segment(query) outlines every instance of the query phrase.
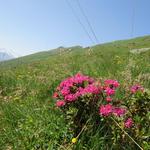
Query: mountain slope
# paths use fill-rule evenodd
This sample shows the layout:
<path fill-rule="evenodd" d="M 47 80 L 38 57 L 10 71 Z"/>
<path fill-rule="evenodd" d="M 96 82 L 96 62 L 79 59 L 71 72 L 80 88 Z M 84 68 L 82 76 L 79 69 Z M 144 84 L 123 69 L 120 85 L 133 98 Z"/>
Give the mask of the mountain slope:
<path fill-rule="evenodd" d="M 45 51 L 37 53 L 22 57 L 6 62 L 6 66 L 8 64 L 15 65 L 19 63 L 20 64 L 28 63 L 45 60 L 57 55 L 64 55 L 69 53 L 70 52 L 76 53 L 77 52 L 82 53 L 83 51 L 87 51 L 90 47 L 84 48 L 83 48 L 79 46 L 75 46 L 73 47 L 67 47 L 69 48 L 60 47 L 56 49 Z M 144 48 L 149 48 L 150 46 L 150 36 L 143 36 L 145 37 L 140 37 L 133 39 L 117 41 L 112 42 L 108 43 L 101 44 L 93 46 L 91 46 L 91 49 L 93 49 L 95 51 L 103 51 L 105 49 L 111 49 L 116 51 L 117 50 L 129 52 L 130 51 L 133 49 Z"/>

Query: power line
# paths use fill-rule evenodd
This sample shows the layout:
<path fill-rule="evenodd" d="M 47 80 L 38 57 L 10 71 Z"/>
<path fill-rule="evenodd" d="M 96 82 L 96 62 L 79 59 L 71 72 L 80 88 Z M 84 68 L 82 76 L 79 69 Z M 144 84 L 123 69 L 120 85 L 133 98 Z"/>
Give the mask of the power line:
<path fill-rule="evenodd" d="M 80 19 L 76 13 L 74 9 L 69 1 L 70 0 L 66 0 L 66 1 L 68 5 L 71 9 L 74 15 L 81 26 L 87 35 L 88 37 L 91 41 L 91 42 L 95 44 L 95 43 L 92 37 L 91 37 L 83 23 L 82 23 Z"/>
<path fill-rule="evenodd" d="M 99 43 L 99 41 L 97 37 L 91 24 L 88 18 L 85 13 L 85 12 L 82 7 L 79 0 L 76 0 L 79 8 L 86 21 L 89 26 L 90 29 L 94 37 L 96 42 Z"/>

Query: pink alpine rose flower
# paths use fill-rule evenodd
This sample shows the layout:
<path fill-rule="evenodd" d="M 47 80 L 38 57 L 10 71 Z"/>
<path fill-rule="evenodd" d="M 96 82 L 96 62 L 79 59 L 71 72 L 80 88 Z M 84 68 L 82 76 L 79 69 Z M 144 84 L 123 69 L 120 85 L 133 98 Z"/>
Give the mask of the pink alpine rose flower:
<path fill-rule="evenodd" d="M 120 117 L 124 115 L 126 113 L 126 109 L 117 107 L 116 106 L 113 110 L 113 114 L 116 116 Z"/>
<path fill-rule="evenodd" d="M 61 94 L 64 96 L 69 94 L 70 92 L 69 88 L 68 87 L 64 87 L 61 91 Z"/>
<path fill-rule="evenodd" d="M 133 122 L 132 118 L 129 118 L 124 122 L 124 126 L 127 128 L 131 128 L 133 126 Z"/>
<path fill-rule="evenodd" d="M 120 85 L 117 80 L 113 80 L 109 79 L 104 81 L 105 85 L 106 85 L 112 88 L 116 88 Z"/>
<path fill-rule="evenodd" d="M 55 92 L 54 91 L 53 98 L 58 98 L 58 94 L 59 93 Z"/>
<path fill-rule="evenodd" d="M 112 100 L 113 99 L 109 96 L 107 96 L 106 99 L 107 102 L 111 102 Z"/>
<path fill-rule="evenodd" d="M 89 93 L 92 94 L 99 94 L 101 92 L 101 88 L 93 84 L 91 84 L 89 85 L 83 89 L 81 87 L 80 90 L 81 94 L 84 95 Z"/>
<path fill-rule="evenodd" d="M 61 107 L 65 105 L 65 101 L 61 100 L 60 100 L 56 102 L 56 106 L 59 107 Z"/>
<path fill-rule="evenodd" d="M 141 86 L 139 85 L 135 85 L 130 88 L 131 93 L 135 94 L 136 93 L 139 91 L 143 92 L 144 90 L 145 89 Z"/>
<path fill-rule="evenodd" d="M 105 90 L 104 90 L 107 96 L 114 95 L 115 94 L 115 90 L 110 88 L 111 87 L 106 87 Z"/>
<path fill-rule="evenodd" d="M 113 107 L 111 104 L 107 104 L 105 105 L 101 105 L 99 109 L 99 113 L 103 116 L 108 116 L 112 113 Z"/>
<path fill-rule="evenodd" d="M 76 101 L 77 99 L 77 98 L 76 94 L 69 94 L 65 96 L 65 101 L 70 102 Z"/>

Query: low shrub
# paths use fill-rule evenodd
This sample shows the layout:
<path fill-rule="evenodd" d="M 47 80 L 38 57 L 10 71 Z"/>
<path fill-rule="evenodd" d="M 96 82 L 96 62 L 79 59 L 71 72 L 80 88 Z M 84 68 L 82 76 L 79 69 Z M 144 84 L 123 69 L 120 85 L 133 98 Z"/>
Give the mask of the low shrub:
<path fill-rule="evenodd" d="M 57 87 L 53 97 L 56 101 L 56 107 L 60 108 L 65 119 L 67 124 L 69 124 L 68 133 L 72 135 L 72 143 L 74 144 L 74 148 L 79 149 L 79 143 L 82 143 L 82 146 L 88 148 L 91 144 L 91 138 L 95 136 L 99 137 L 99 142 L 95 143 L 98 146 L 94 149 L 99 149 L 99 145 L 104 148 L 110 147 L 116 149 L 149 149 L 150 147 L 148 143 L 150 139 L 149 134 L 149 126 L 150 116 L 149 112 L 150 104 L 150 95 L 142 86 L 138 84 L 132 86 L 127 89 L 130 89 L 126 91 L 121 86 L 117 80 L 113 80 L 109 79 L 102 81 L 86 76 L 79 73 L 74 76 L 68 78 L 62 81 L 58 87 Z M 102 139 L 106 144 L 102 146 L 100 141 L 102 137 L 108 137 Z M 121 95 L 122 99 L 117 98 L 118 95 Z M 71 139 L 68 139 L 68 144 Z M 66 142 L 62 144 L 67 145 Z"/>

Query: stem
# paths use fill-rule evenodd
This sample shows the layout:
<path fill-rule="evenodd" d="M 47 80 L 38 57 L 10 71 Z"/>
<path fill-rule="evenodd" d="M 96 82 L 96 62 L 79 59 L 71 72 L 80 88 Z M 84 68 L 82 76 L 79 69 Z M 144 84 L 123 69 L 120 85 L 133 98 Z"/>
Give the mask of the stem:
<path fill-rule="evenodd" d="M 87 123 L 89 122 L 90 118 L 89 118 L 79 133 L 79 134 L 76 136 L 77 140 L 86 127 Z M 74 144 L 72 143 L 66 148 L 66 150 L 70 150 L 68 149 Z"/>
<path fill-rule="evenodd" d="M 76 138 L 80 138 L 79 137 L 86 127 L 86 126 L 90 119 L 88 120 L 87 120 L 86 124 L 85 124 L 79 133 L 76 137 Z"/>
<path fill-rule="evenodd" d="M 117 121 L 111 117 L 111 118 L 117 125 L 129 138 L 142 150 L 144 149 L 130 136 L 125 130 L 121 128 Z"/>

